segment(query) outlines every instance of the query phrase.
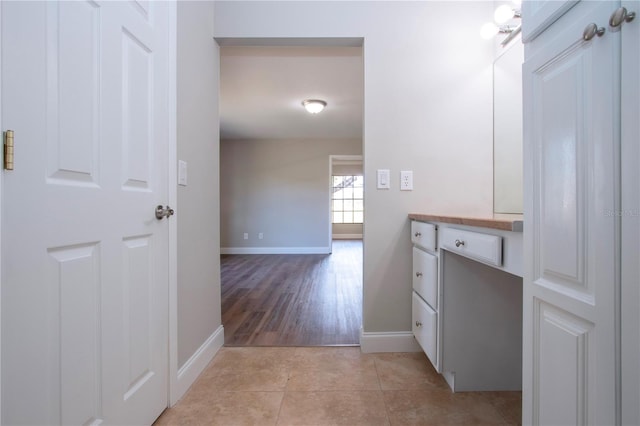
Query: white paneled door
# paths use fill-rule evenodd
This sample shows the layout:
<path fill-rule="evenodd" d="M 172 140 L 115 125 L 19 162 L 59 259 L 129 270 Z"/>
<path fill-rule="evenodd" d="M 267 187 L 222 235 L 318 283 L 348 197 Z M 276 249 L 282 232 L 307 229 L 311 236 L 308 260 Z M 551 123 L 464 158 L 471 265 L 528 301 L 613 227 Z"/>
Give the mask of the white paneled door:
<path fill-rule="evenodd" d="M 154 206 L 168 202 L 168 151 L 169 147 L 168 66 L 170 4 L 163 2 L 131 1 L 1 2 L 2 24 L 2 126 L 15 132 L 15 170 L 4 172 L 2 240 L 2 424 L 150 424 L 168 404 L 168 219 L 156 220 Z"/>
<path fill-rule="evenodd" d="M 618 276 L 617 244 L 619 240 L 616 216 L 619 201 L 616 191 L 618 179 L 619 135 L 616 129 L 620 119 L 619 93 L 615 86 L 619 83 L 620 33 L 609 29 L 608 18 L 620 2 L 583 2 L 571 9 L 572 17 L 554 23 L 537 43 L 537 52 L 526 60 L 523 69 L 525 108 L 525 184 L 528 189 L 525 203 L 525 256 L 528 260 L 524 280 L 523 424 L 558 425 L 616 425 L 617 371 L 616 281 Z M 603 31 L 601 35 L 591 34 L 592 26 Z"/>

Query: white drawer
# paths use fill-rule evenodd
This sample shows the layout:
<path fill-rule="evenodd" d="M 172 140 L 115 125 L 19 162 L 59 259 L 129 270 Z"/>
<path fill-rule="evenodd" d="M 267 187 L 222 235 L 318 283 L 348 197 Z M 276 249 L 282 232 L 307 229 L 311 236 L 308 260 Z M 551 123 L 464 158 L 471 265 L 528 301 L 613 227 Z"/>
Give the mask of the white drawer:
<path fill-rule="evenodd" d="M 435 252 L 436 248 L 436 226 L 432 224 L 423 222 L 415 221 L 411 221 L 411 238 L 413 243 L 426 249 Z"/>
<path fill-rule="evenodd" d="M 412 308 L 412 331 L 416 339 L 435 368 L 438 369 L 437 350 L 437 313 L 433 310 L 413 291 Z"/>
<path fill-rule="evenodd" d="M 434 310 L 438 309 L 438 261 L 437 257 L 426 252 L 414 246 L 413 251 L 413 288 Z"/>
<path fill-rule="evenodd" d="M 440 246 L 463 256 L 475 259 L 485 263 L 497 266 L 502 266 L 502 237 L 498 236 L 450 228 L 441 227 L 440 232 Z"/>

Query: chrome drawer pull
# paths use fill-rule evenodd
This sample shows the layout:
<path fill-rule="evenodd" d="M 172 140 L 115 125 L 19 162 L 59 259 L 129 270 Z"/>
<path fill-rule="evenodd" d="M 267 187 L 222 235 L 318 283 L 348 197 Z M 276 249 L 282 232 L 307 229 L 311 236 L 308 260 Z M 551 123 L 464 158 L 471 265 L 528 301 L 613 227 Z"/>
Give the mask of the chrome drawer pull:
<path fill-rule="evenodd" d="M 457 239 L 455 241 L 455 246 L 457 247 L 464 246 L 465 244 L 465 242 Z"/>
<path fill-rule="evenodd" d="M 414 236 L 416 237 L 420 237 L 422 234 L 419 232 L 415 232 Z"/>
<path fill-rule="evenodd" d="M 423 276 L 424 275 L 420 272 L 416 272 L 415 274 L 418 278 Z"/>
<path fill-rule="evenodd" d="M 601 27 L 599 27 L 594 23 L 592 23 L 587 25 L 584 30 L 583 35 L 583 40 L 588 41 L 592 39 L 596 36 L 601 37 L 605 32 L 605 28 Z"/>
<path fill-rule="evenodd" d="M 421 327 L 422 325 L 422 323 L 418 321 L 415 322 L 416 327 Z"/>
<path fill-rule="evenodd" d="M 636 16 L 635 12 L 628 12 L 625 7 L 620 7 L 614 11 L 610 18 L 609 23 L 610 27 L 616 28 L 620 26 L 624 22 L 628 23 L 634 20 L 635 16 Z"/>

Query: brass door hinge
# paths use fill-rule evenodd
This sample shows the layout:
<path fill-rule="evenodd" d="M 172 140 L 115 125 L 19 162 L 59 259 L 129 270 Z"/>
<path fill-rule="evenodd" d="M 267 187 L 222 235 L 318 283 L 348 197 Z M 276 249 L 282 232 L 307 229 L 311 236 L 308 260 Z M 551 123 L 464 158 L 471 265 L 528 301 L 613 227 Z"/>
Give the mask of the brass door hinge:
<path fill-rule="evenodd" d="M 14 170 L 14 130 L 6 130 L 4 136 L 4 170 Z"/>

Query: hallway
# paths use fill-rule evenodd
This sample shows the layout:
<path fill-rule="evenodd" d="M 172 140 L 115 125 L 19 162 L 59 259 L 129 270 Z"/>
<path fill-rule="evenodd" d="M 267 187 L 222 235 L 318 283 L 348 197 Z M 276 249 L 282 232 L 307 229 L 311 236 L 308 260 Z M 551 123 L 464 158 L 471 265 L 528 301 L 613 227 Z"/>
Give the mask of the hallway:
<path fill-rule="evenodd" d="M 333 253 L 329 255 L 314 254 L 252 255 L 221 255 L 222 322 L 225 329 L 225 346 L 309 346 L 358 345 L 362 316 L 362 240 L 334 240 Z"/>

